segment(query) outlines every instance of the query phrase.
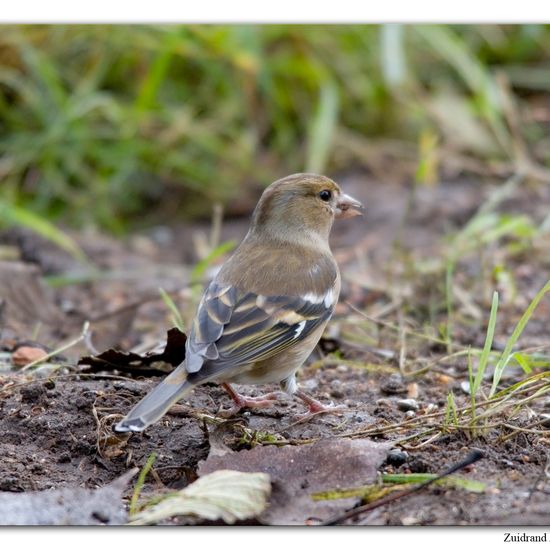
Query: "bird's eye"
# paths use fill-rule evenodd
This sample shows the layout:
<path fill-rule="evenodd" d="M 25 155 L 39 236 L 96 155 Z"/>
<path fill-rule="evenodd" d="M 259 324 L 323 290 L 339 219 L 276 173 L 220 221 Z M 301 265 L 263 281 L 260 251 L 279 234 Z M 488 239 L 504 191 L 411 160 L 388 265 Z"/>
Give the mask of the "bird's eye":
<path fill-rule="evenodd" d="M 319 197 L 324 201 L 327 202 L 331 199 L 332 195 L 331 191 L 327 190 L 324 190 L 319 193 Z"/>

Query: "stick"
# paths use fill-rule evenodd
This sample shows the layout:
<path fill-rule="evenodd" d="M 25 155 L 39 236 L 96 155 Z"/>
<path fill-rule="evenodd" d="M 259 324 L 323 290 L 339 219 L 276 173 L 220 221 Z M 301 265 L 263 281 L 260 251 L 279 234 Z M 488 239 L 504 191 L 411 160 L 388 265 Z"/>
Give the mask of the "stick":
<path fill-rule="evenodd" d="M 376 501 L 353 509 L 340 516 L 335 516 L 322 523 L 323 526 L 337 525 L 346 520 L 394 501 L 419 491 L 425 488 L 433 483 L 462 469 L 474 463 L 483 458 L 483 453 L 479 450 L 475 449 L 468 454 L 464 460 L 452 466 L 447 470 L 433 479 L 428 480 L 412 488 L 404 490 L 398 493 L 395 493 Z"/>

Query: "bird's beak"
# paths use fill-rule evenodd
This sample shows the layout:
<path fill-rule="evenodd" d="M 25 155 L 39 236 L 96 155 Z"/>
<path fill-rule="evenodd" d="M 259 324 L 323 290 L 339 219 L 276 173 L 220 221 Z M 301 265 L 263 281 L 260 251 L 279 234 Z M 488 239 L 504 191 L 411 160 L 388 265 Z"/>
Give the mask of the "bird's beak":
<path fill-rule="evenodd" d="M 349 218 L 360 215 L 363 215 L 364 211 L 364 206 L 358 201 L 352 197 L 346 194 L 342 194 L 336 206 L 336 218 L 341 219 Z"/>

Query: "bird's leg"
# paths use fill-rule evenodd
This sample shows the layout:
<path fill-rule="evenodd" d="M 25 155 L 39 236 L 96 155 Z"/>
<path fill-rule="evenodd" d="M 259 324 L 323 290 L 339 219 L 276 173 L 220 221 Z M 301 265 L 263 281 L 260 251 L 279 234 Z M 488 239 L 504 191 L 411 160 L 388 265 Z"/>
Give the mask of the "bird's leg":
<path fill-rule="evenodd" d="M 279 397 L 279 392 L 272 392 L 255 398 L 253 397 L 247 397 L 240 394 L 228 383 L 222 383 L 221 385 L 226 392 L 230 395 L 234 402 L 234 406 L 230 409 L 225 411 L 221 411 L 221 415 L 228 417 L 233 416 L 244 408 L 264 408 L 272 406 L 274 401 L 276 401 Z"/>
<path fill-rule="evenodd" d="M 300 399 L 306 404 L 307 404 L 309 409 L 307 413 L 298 417 L 298 422 L 305 422 L 309 420 L 313 417 L 319 414 L 327 414 L 325 413 L 335 414 L 342 413 L 348 409 L 344 406 L 324 405 L 319 401 L 308 395 L 304 392 L 297 389 L 293 394 Z"/>
<path fill-rule="evenodd" d="M 298 422 L 304 422 L 319 414 L 328 413 L 339 413 L 348 409 L 342 406 L 325 405 L 307 394 L 301 390 L 299 390 L 296 381 L 295 375 L 293 374 L 282 381 L 281 386 L 283 390 L 292 395 L 294 395 L 303 401 L 308 405 L 308 411 L 306 414 L 298 416 Z"/>

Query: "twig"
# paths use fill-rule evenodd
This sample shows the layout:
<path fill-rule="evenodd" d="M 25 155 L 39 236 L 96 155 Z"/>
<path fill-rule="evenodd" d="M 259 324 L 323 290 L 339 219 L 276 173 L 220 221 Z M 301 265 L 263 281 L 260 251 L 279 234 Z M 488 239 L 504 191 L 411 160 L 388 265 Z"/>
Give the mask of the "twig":
<path fill-rule="evenodd" d="M 479 450 L 475 449 L 469 453 L 465 459 L 454 465 L 444 472 L 436 477 L 426 481 L 416 486 L 388 496 L 376 501 L 353 509 L 342 515 L 335 516 L 322 523 L 323 526 L 337 525 L 344 521 L 392 502 L 410 495 L 421 490 L 438 481 L 474 463 L 483 458 L 483 453 Z"/>

